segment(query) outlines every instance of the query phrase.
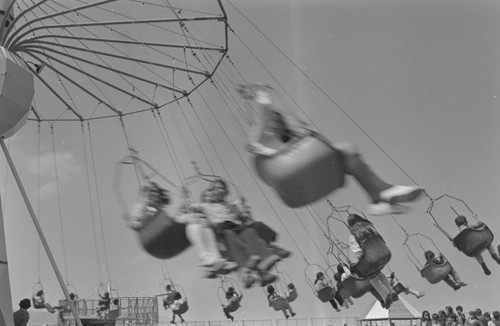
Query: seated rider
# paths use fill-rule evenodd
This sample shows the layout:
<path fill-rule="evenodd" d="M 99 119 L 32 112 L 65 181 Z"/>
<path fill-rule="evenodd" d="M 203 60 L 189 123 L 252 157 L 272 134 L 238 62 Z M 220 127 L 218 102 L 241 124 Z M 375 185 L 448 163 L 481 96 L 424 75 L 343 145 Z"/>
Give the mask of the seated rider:
<path fill-rule="evenodd" d="M 337 271 L 334 275 L 334 279 L 336 282 L 337 291 L 339 292 L 340 296 L 344 301 L 342 305 L 344 308 L 349 309 L 351 304 L 353 306 L 353 302 L 350 294 L 344 287 L 342 283 L 342 276 L 344 276 L 344 280 L 348 277 L 347 274 L 351 276 L 350 271 L 347 273 L 344 271 L 344 266 L 346 265 L 340 264 L 338 265 L 337 266 Z M 345 269 L 348 269 L 347 265 Z"/>
<path fill-rule="evenodd" d="M 173 289 L 171 284 L 167 284 L 166 287 L 166 291 L 165 296 L 163 300 L 163 305 L 165 309 L 167 309 L 172 305 L 175 300 L 175 294 L 178 292 Z"/>
<path fill-rule="evenodd" d="M 281 309 L 286 319 L 290 317 L 288 313 L 287 314 L 287 310 L 293 318 L 296 314 L 295 313 L 288 302 L 285 297 L 278 293 L 272 285 L 268 285 L 267 287 L 269 306 L 273 306 L 279 299 L 281 305 L 282 303 L 283 305 L 283 309 Z"/>
<path fill-rule="evenodd" d="M 240 85 L 237 90 L 244 99 L 251 101 L 256 105 L 258 120 L 252 127 L 249 134 L 248 145 L 249 151 L 256 155 L 271 156 L 279 153 L 280 149 L 300 140 L 305 137 L 312 134 L 311 130 L 304 128 L 300 130 L 290 130 L 283 116 L 279 111 L 278 98 L 277 92 L 270 86 L 253 85 Z M 368 213 L 372 215 L 400 214 L 409 212 L 410 208 L 400 204 L 416 200 L 423 192 L 423 188 L 416 186 L 403 186 L 390 184 L 381 179 L 362 159 L 361 154 L 354 145 L 346 142 L 333 146 L 340 153 L 342 166 L 345 173 L 353 176 L 369 196 L 372 203 L 368 205 Z"/>
<path fill-rule="evenodd" d="M 350 233 L 349 238 L 351 251 L 352 251 L 358 260 L 364 255 L 363 244 L 365 240 L 374 235 L 379 234 L 371 222 L 356 214 L 352 214 L 348 216 L 347 221 Z M 370 278 L 370 283 L 378 294 L 381 299 L 382 297 L 381 303 L 384 308 L 388 309 L 393 301 L 398 300 L 398 297 L 388 280 L 380 270 L 373 278 Z"/>
<path fill-rule="evenodd" d="M 329 282 L 325 277 L 323 272 L 319 272 L 316 274 L 316 278 L 314 282 L 314 286 L 317 293 L 317 294 L 322 290 L 326 288 L 331 288 L 333 293 L 333 297 L 328 301 L 337 312 L 338 312 L 342 311 L 338 308 L 337 304 L 336 299 L 340 305 L 342 305 L 344 301 L 340 295 L 336 290 L 334 285 Z"/>
<path fill-rule="evenodd" d="M 455 218 L 455 223 L 459 230 L 460 231 L 470 227 L 471 228 L 476 229 L 485 225 L 482 221 L 474 224 L 469 225 L 469 224 L 465 216 L 460 215 Z M 492 244 L 489 244 L 487 248 L 486 248 L 490 254 L 491 257 L 500 265 L 500 256 L 499 258 L 500 250 L 500 244 L 498 249 L 499 253 L 496 252 Z M 481 253 L 474 257 L 478 262 L 481 266 L 483 270 L 486 275 L 490 275 L 491 273 L 484 260 Z"/>
<path fill-rule="evenodd" d="M 96 312 L 97 312 L 99 316 L 102 316 L 102 313 L 110 308 L 111 300 L 110 293 L 106 291 L 104 294 L 105 295 L 98 294 L 100 299 L 99 298 L 98 304 L 98 308 Z"/>
<path fill-rule="evenodd" d="M 142 228 L 147 220 L 158 212 L 162 208 L 170 203 L 170 198 L 167 190 L 160 187 L 154 182 L 150 182 L 148 185 L 141 187 L 140 194 L 140 199 L 132 206 L 131 211 L 128 217 L 129 221 L 129 226 L 133 229 L 137 230 Z"/>
<path fill-rule="evenodd" d="M 466 283 L 462 282 L 458 274 L 455 270 L 450 263 L 451 269 L 450 273 L 444 278 L 445 282 L 456 291 L 462 287 L 467 285 Z M 430 250 L 429 250 L 424 253 L 426 260 L 426 266 L 430 264 L 434 264 L 441 265 L 445 262 L 445 258 L 443 254 L 441 253 L 440 252 L 438 257 L 436 257 L 434 252 Z"/>
<path fill-rule="evenodd" d="M 174 301 L 171 306 L 172 310 L 173 313 L 171 322 L 172 324 L 176 322 L 175 321 L 176 316 L 179 316 L 181 320 L 181 322 L 184 322 L 181 311 L 180 309 L 182 305 L 183 305 L 187 302 L 182 296 L 180 293 L 181 292 L 176 292 L 174 296 Z"/>
<path fill-rule="evenodd" d="M 257 270 L 262 287 L 274 281 L 277 277 L 267 272 L 282 258 L 274 252 L 259 236 L 256 229 L 245 226 L 231 211 L 231 207 L 227 202 L 228 189 L 225 181 L 221 179 L 217 179 L 212 182 L 207 194 L 211 198 L 210 202 L 198 204 L 193 204 L 192 208 L 206 217 L 210 226 L 214 229 L 217 239 L 222 242 L 228 250 L 230 258 L 238 264 L 238 266 L 244 273 L 241 274 L 245 287 L 249 287 L 255 280 L 254 276 L 249 275 L 248 270 Z"/>
<path fill-rule="evenodd" d="M 190 243 L 194 245 L 198 252 L 200 266 L 209 270 L 205 277 L 215 277 L 219 274 L 226 274 L 238 267 L 237 264 L 222 257 L 212 225 L 210 221 L 205 215 L 197 206 L 198 204 L 193 204 L 186 195 L 188 191 L 184 190 L 185 195 L 185 199 L 178 209 L 179 213 L 174 216 L 175 221 L 186 225 L 186 235 Z M 208 204 L 213 201 L 207 190 L 201 193 L 201 204 Z"/>
<path fill-rule="evenodd" d="M 425 295 L 425 291 L 417 291 L 412 289 L 408 286 L 407 286 L 402 285 L 398 280 L 398 283 L 396 283 L 397 278 L 395 276 L 395 272 L 392 272 L 390 275 L 386 276 L 390 281 L 390 284 L 393 288 L 394 289 L 399 285 L 403 287 L 403 288 L 402 292 L 406 294 L 406 295 L 410 294 L 414 295 L 417 299 L 420 298 Z"/>
<path fill-rule="evenodd" d="M 45 301 L 45 297 L 44 292 L 43 290 L 39 290 L 33 297 L 34 305 L 37 308 L 45 308 L 48 312 L 53 313 L 57 310 L 63 308 L 58 306 L 53 307 L 50 303 L 46 302 Z"/>
<path fill-rule="evenodd" d="M 229 313 L 236 311 L 240 306 L 240 303 L 243 296 L 235 291 L 234 287 L 229 287 L 226 292 L 225 295 L 227 301 L 227 305 L 222 305 L 225 316 L 232 321 L 234 321 L 234 317 Z"/>
<path fill-rule="evenodd" d="M 294 284 L 292 283 L 288 283 L 287 286 L 287 291 L 286 298 L 289 302 L 297 298 L 297 290 Z"/>

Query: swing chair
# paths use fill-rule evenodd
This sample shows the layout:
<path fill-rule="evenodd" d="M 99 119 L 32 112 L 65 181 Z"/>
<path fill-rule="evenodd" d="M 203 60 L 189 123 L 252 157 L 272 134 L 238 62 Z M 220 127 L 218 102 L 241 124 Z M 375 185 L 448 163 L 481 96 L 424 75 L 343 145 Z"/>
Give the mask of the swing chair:
<path fill-rule="evenodd" d="M 175 286 L 172 281 L 172 280 L 168 278 L 164 278 L 160 284 L 159 287 L 159 292 L 161 293 L 155 296 L 161 298 L 164 308 L 167 309 L 173 303 L 175 299 L 174 298 L 176 292 Z M 171 292 L 165 292 L 169 290 L 167 290 L 167 286 L 170 286 L 171 290 Z"/>
<path fill-rule="evenodd" d="M 41 282 L 42 281 L 37 281 L 32 288 L 32 299 L 33 307 L 36 309 L 45 309 L 45 295 L 43 286 Z"/>
<path fill-rule="evenodd" d="M 283 271 L 279 271 L 277 274 L 278 276 L 278 280 L 279 280 L 277 284 L 282 288 L 282 293 L 286 293 L 286 299 L 288 302 L 292 302 L 296 300 L 298 296 L 298 294 L 297 289 L 290 276 L 287 272 Z"/>
<path fill-rule="evenodd" d="M 188 300 L 183 289 L 180 284 L 174 284 L 173 287 L 174 291 L 179 293 L 182 295 L 183 301 L 177 310 L 175 310 L 175 313 L 179 315 L 181 315 L 185 313 L 189 310 Z"/>
<path fill-rule="evenodd" d="M 332 209 L 332 213 L 327 218 L 326 223 L 329 235 L 328 238 L 330 242 L 330 247 L 327 253 L 328 258 L 330 254 L 336 259 L 338 263 L 347 266 L 351 271 L 351 276 L 348 277 L 341 281 L 341 296 L 346 297 L 350 296 L 354 298 L 358 298 L 373 290 L 370 280 L 374 277 L 361 277 L 353 274 L 352 267 L 354 265 L 349 257 L 349 245 L 339 240 L 333 232 L 329 221 L 334 220 L 339 222 L 347 228 L 347 225 L 345 219 L 354 212 L 359 215 L 364 215 L 362 212 L 351 206 L 344 206 L 336 207 L 327 199 L 328 203 Z M 330 268 L 335 274 L 335 270 L 333 270 L 330 263 Z M 332 240 L 333 237 L 335 241 Z M 334 251 L 335 248 L 336 254 Z"/>
<path fill-rule="evenodd" d="M 363 253 L 356 263 L 350 265 L 351 271 L 361 278 L 369 278 L 379 273 L 391 259 L 392 255 L 390 250 L 382 237 L 378 232 L 369 235 L 359 244 Z M 341 219 L 334 217 L 334 213 L 351 215 L 354 213 L 366 220 L 368 220 L 363 212 L 360 211 L 351 206 L 343 206 L 336 208 L 328 201 L 334 211 L 330 216 L 335 219 L 341 221 L 348 229 L 349 227 L 342 217 Z"/>
<path fill-rule="evenodd" d="M 434 252 L 441 252 L 432 239 L 420 233 L 408 235 L 403 243 L 403 245 L 407 253 L 407 256 L 410 260 L 415 266 L 420 273 L 422 277 L 426 279 L 430 284 L 435 284 L 441 281 L 447 277 L 452 269 L 451 265 L 447 259 L 443 257 L 443 262 L 439 264 L 432 262 L 426 262 L 422 264 L 413 251 L 409 244 L 409 241 L 414 238 L 415 238 L 418 243 L 421 250 L 421 255 L 418 257 L 424 257 L 425 253 L 428 249 L 424 248 L 421 239 L 425 239 L 432 244 L 434 248 Z"/>
<path fill-rule="evenodd" d="M 171 258 L 179 254 L 189 247 L 190 243 L 186 236 L 185 230 L 186 226 L 177 222 L 161 207 L 144 207 L 143 210 L 142 218 L 131 221 L 131 228 L 135 230 L 144 249 L 151 255 L 160 259 L 166 259 Z M 115 170 L 114 187 L 114 191 L 117 198 L 120 203 L 125 216 L 129 216 L 127 205 L 120 192 L 121 174 L 121 169 L 123 165 L 128 164 L 134 165 L 138 173 L 143 180 L 139 196 L 141 201 L 146 201 L 145 197 L 153 192 L 158 192 L 160 200 L 163 198 L 163 204 L 168 203 L 168 198 L 165 198 L 165 190 L 161 188 L 155 183 L 151 181 L 152 177 L 158 176 L 175 187 L 175 185 L 163 176 L 149 164 L 137 156 L 137 152 L 131 149 L 132 154 L 126 157 L 118 163 Z M 144 168 L 152 171 L 149 175 L 145 173 Z"/>
<path fill-rule="evenodd" d="M 275 284 L 275 290 L 279 295 L 273 299 L 269 300 L 269 294 L 265 287 L 263 290 L 265 294 L 268 299 L 270 307 L 271 307 L 276 311 L 280 311 L 288 307 L 288 303 L 292 302 L 297 299 L 298 295 L 297 290 L 288 273 L 281 271 L 277 271 L 276 275 L 279 275 L 278 280 Z"/>
<path fill-rule="evenodd" d="M 161 298 L 165 309 L 168 309 L 172 305 L 175 300 L 176 293 L 180 293 L 184 301 L 176 312 L 179 312 L 180 315 L 188 311 L 189 307 L 188 306 L 187 299 L 183 290 L 180 284 L 174 284 L 170 278 L 164 278 L 160 285 L 159 284 L 160 290 L 160 294 L 155 296 Z M 168 285 L 171 287 L 171 292 L 165 292 Z"/>
<path fill-rule="evenodd" d="M 270 300 L 269 301 L 270 306 L 276 311 L 282 311 L 282 310 L 287 308 L 288 307 L 288 303 L 287 299 L 281 296 L 279 296 L 274 299 Z"/>
<path fill-rule="evenodd" d="M 241 306 L 241 301 L 243 297 L 242 292 L 237 282 L 231 278 L 225 276 L 221 276 L 220 279 L 221 283 L 217 289 L 217 296 L 221 304 L 228 313 L 236 312 Z M 233 301 L 233 300 L 228 303 L 230 304 L 225 304 L 228 300 L 226 297 L 226 293 L 228 292 L 229 288 L 233 288 L 235 293 L 238 295 L 238 299 Z"/>
<path fill-rule="evenodd" d="M 381 271 L 384 267 L 390 260 L 392 255 L 384 240 L 379 234 L 375 234 L 366 239 L 363 243 L 360 244 L 363 250 L 363 254 L 357 262 L 350 267 L 355 273 L 361 277 L 369 277 L 374 275 Z"/>
<path fill-rule="evenodd" d="M 486 224 L 485 224 L 477 218 L 477 214 L 473 212 L 467 204 L 461 199 L 445 194 L 435 199 L 431 199 L 431 202 L 427 210 L 427 214 L 432 218 L 434 224 L 454 245 L 461 252 L 470 257 L 474 257 L 480 254 L 488 248 L 491 244 L 493 242 L 494 236 L 492 232 Z M 476 222 L 458 232 L 455 236 L 451 236 L 438 222 L 432 211 L 436 202 L 446 198 L 457 201 L 463 204 L 466 209 L 468 214 L 459 214 L 451 204 L 450 208 L 456 216 L 472 217 Z"/>
<path fill-rule="evenodd" d="M 373 286 L 371 285 L 370 280 L 374 277 L 366 278 L 362 278 L 352 275 L 343 281 L 342 280 L 342 285 L 349 293 L 353 298 L 359 298 L 363 296 L 367 293 L 373 290 Z"/>
<path fill-rule="evenodd" d="M 306 133 L 298 137 L 291 137 L 290 141 L 285 142 L 278 140 L 282 135 L 277 134 L 276 121 L 267 121 L 257 137 L 260 143 L 269 148 L 276 149 L 275 153 L 270 155 L 256 154 L 253 157 L 254 166 L 258 174 L 265 183 L 274 188 L 284 203 L 291 208 L 301 207 L 319 200 L 344 184 L 344 173 L 340 153 L 333 147 L 329 141 L 318 133 L 308 129 Z M 269 105 L 275 107 L 277 112 L 284 107 L 282 97 L 271 87 L 252 84 L 241 86 L 238 90 L 242 97 L 259 105 L 256 100 L 256 90 L 264 91 L 270 99 Z M 287 127 L 282 120 L 282 129 Z"/>

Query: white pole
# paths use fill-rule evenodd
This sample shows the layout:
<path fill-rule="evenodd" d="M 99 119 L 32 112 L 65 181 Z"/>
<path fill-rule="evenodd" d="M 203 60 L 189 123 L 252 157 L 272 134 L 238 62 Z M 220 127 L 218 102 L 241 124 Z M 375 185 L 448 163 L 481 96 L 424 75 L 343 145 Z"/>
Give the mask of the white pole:
<path fill-rule="evenodd" d="M 78 325 L 76 326 L 83 326 L 80 319 L 77 311 L 73 301 L 70 297 L 67 288 L 60 272 L 53 256 L 38 220 L 22 183 L 16 169 L 6 145 L 3 136 L 0 140 L 0 144 L 4 152 L 6 158 L 17 184 L 38 234 L 41 242 L 45 250 L 65 297 Z"/>
<path fill-rule="evenodd" d="M 0 200 L 0 294 L 0 325 L 12 326 L 14 325 L 12 303 L 8 265 L 7 258 L 5 236 L 3 218 L 2 206 Z"/>

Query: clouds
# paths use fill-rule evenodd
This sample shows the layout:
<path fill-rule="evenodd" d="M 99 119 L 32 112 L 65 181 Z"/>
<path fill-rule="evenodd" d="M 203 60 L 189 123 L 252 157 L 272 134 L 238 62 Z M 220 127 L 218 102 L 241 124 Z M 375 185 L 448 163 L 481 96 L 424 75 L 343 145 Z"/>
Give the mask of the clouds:
<path fill-rule="evenodd" d="M 58 182 L 61 191 L 64 184 L 68 183 L 79 175 L 81 170 L 81 166 L 76 155 L 68 151 L 60 151 L 55 153 L 49 152 L 41 154 L 39 157 L 32 157 L 26 160 L 27 168 L 27 172 L 34 175 L 38 175 L 39 181 L 39 194 L 42 199 L 57 193 Z"/>

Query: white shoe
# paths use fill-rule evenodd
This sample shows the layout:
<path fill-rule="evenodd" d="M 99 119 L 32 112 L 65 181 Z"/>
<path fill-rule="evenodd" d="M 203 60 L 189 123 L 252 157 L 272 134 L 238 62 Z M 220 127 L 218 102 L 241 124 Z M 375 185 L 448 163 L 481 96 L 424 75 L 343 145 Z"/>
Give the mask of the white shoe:
<path fill-rule="evenodd" d="M 413 186 L 403 186 L 397 185 L 380 192 L 380 196 L 381 200 L 392 204 L 397 203 L 402 203 L 414 201 L 422 195 L 424 191 L 423 187 Z"/>
<path fill-rule="evenodd" d="M 378 216 L 394 214 L 405 214 L 410 212 L 411 208 L 407 206 L 395 204 L 390 204 L 386 202 L 378 202 L 380 203 L 369 204 L 367 207 L 367 212 L 369 215 Z"/>

